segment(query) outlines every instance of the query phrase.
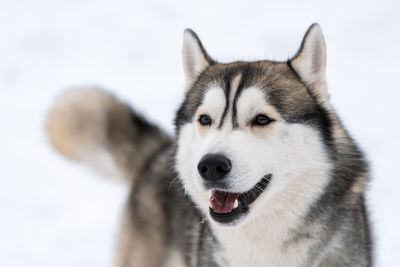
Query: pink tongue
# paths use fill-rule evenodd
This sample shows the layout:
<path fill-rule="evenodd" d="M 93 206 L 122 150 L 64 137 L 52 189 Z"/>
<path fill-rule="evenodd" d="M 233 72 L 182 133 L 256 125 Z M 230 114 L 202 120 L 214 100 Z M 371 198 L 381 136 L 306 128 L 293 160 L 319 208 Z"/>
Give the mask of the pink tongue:
<path fill-rule="evenodd" d="M 230 193 L 214 190 L 213 189 L 212 194 L 210 200 L 211 204 L 211 208 L 215 211 L 213 212 L 222 213 L 226 213 L 231 212 L 234 208 L 234 203 L 237 198 L 238 200 L 238 198 L 240 194 L 236 193 Z"/>

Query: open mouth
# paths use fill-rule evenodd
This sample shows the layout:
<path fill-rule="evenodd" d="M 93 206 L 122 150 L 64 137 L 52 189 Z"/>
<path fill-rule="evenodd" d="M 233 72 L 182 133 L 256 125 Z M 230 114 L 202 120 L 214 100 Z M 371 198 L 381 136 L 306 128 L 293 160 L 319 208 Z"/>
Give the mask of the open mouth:
<path fill-rule="evenodd" d="M 220 223 L 228 223 L 232 222 L 237 219 L 244 214 L 248 213 L 249 205 L 255 201 L 261 194 L 266 188 L 269 183 L 272 176 L 271 174 L 267 174 L 251 189 L 243 193 L 238 193 L 226 192 L 213 189 L 210 197 L 211 207 L 209 208 L 209 212 L 212 218 L 216 221 Z"/>

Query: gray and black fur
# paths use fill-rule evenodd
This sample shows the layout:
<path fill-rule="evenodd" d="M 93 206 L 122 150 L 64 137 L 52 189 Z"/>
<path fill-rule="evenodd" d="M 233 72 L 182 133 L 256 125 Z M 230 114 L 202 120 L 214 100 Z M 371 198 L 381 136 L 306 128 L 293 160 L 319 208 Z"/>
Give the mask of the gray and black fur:
<path fill-rule="evenodd" d="M 195 120 L 194 115 L 202 100 L 208 85 L 213 82 L 223 87 L 228 100 L 230 93 L 230 81 L 240 73 L 241 78 L 234 100 L 244 91 L 254 85 L 261 86 L 269 96 L 268 100 L 275 107 L 286 122 L 309 125 L 319 132 L 327 154 L 333 167 L 329 181 L 323 192 L 303 216 L 301 225 L 291 230 L 292 234 L 283 247 L 299 243 L 305 239 L 313 239 L 316 243 L 308 250 L 307 261 L 301 266 L 372 266 L 372 245 L 364 192 L 368 174 L 368 166 L 360 149 L 344 128 L 333 109 L 327 104 L 327 100 L 316 92 L 313 84 L 306 82 L 292 63 L 303 49 L 304 41 L 297 55 L 286 62 L 269 61 L 220 63 L 209 57 L 197 36 L 191 31 L 192 36 L 196 39 L 209 64 L 188 87 L 175 119 L 175 137 L 171 137 L 133 111 L 129 106 L 110 95 L 97 89 L 74 90 L 63 95 L 49 113 L 47 120 L 47 128 L 50 140 L 56 149 L 69 158 L 87 163 L 101 170 L 91 159 L 97 155 L 91 155 L 91 150 L 98 149 L 109 155 L 119 173 L 132 188 L 126 205 L 116 263 L 117 267 L 151 267 L 162 266 L 169 261 L 171 254 L 177 251 L 186 266 L 200 267 L 224 266 L 219 254 L 224 246 L 213 233 L 210 223 L 185 190 L 174 165 L 176 146 L 182 126 Z M 235 103 L 232 108 L 232 123 L 235 128 Z M 267 261 L 264 266 L 269 266 Z"/>

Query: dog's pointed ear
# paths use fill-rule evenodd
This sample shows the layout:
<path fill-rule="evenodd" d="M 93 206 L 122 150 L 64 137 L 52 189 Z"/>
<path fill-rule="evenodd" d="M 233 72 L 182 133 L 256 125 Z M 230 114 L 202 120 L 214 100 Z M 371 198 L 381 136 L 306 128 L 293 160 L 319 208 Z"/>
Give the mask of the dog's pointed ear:
<path fill-rule="evenodd" d="M 310 26 L 304 36 L 300 47 L 294 58 L 289 61 L 294 70 L 298 73 L 300 77 L 312 91 L 312 92 L 320 101 L 324 102 L 328 99 L 328 95 L 326 79 L 326 48 L 324 38 L 320 26 L 315 23 Z"/>
<path fill-rule="evenodd" d="M 198 77 L 208 66 L 214 62 L 209 55 L 208 55 L 196 33 L 190 29 L 186 29 L 184 32 L 183 45 L 182 49 L 183 65 L 185 76 L 185 90 L 187 90 L 191 87 Z"/>

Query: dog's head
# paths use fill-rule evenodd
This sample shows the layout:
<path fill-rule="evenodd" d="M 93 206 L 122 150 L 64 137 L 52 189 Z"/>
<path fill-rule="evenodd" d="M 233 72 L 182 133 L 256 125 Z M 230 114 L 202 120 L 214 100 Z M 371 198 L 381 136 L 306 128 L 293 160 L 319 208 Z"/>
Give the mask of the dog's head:
<path fill-rule="evenodd" d="M 218 63 L 209 56 L 195 33 L 189 29 L 184 32 L 183 62 L 186 79 L 185 99 L 178 112 L 176 119 L 177 147 L 176 158 L 176 168 L 187 192 L 201 209 L 218 225 L 241 225 L 259 213 L 266 212 L 271 205 L 281 205 L 280 209 L 290 209 L 290 202 L 301 201 L 315 197 L 326 181 L 329 165 L 328 151 L 332 136 L 325 74 L 326 52 L 324 40 L 319 26 L 315 23 L 307 31 L 297 54 L 287 62 L 264 61 L 250 62 L 235 62 L 227 64 Z"/>

